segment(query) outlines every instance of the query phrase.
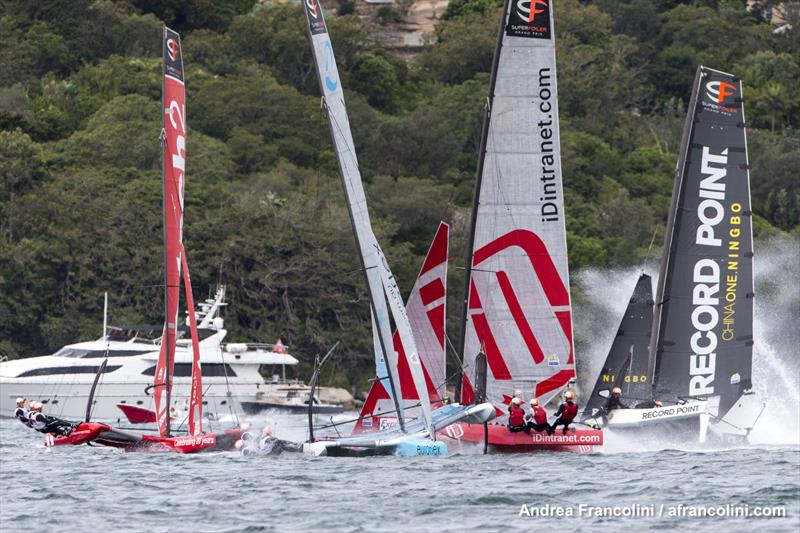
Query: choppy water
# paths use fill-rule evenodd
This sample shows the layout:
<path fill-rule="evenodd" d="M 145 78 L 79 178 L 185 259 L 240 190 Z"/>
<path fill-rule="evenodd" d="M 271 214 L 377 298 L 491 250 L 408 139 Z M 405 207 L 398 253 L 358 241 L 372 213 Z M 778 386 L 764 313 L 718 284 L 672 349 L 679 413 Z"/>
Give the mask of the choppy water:
<path fill-rule="evenodd" d="M 231 453 L 185 456 L 174 454 L 137 454 L 84 446 L 46 450 L 39 435 L 12 420 L 0 420 L 0 531 L 200 531 L 403 531 L 526 530 L 553 528 L 584 531 L 669 529 L 676 528 L 705 531 L 766 529 L 772 532 L 800 530 L 800 447 L 793 445 L 704 451 L 660 450 L 651 442 L 646 452 L 616 451 L 636 448 L 636 444 L 610 441 L 605 452 L 591 455 L 541 453 L 528 455 L 457 455 L 444 458 L 312 458 L 289 454 L 273 457 L 244 457 Z M 734 504 L 785 508 L 786 518 L 672 518 L 519 517 L 522 504 L 539 507 L 547 504 L 579 512 L 578 505 L 619 506 L 693 506 Z"/>

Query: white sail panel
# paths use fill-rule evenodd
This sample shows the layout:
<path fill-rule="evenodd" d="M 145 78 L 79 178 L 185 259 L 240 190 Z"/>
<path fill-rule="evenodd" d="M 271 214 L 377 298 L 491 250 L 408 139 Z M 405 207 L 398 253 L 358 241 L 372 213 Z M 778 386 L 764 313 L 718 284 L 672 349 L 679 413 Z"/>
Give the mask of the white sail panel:
<path fill-rule="evenodd" d="M 564 208 L 561 174 L 553 17 L 551 1 L 507 1 L 499 46 L 496 54 L 477 185 L 468 289 L 468 301 L 463 354 L 465 370 L 462 389 L 462 402 L 471 401 L 474 358 L 481 349 L 487 354 L 489 369 L 487 388 L 488 399 L 502 411 L 515 390 L 521 389 L 526 396 L 547 401 L 575 377 Z"/>

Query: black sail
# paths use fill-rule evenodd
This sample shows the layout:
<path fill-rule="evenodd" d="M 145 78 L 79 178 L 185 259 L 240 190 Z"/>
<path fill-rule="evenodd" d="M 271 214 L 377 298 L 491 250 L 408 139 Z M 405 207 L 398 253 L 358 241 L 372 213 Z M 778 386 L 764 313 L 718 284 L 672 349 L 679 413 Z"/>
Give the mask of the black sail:
<path fill-rule="evenodd" d="M 585 412 L 591 413 L 602 405 L 605 399 L 598 394 L 603 390 L 609 390 L 616 386 L 621 387 L 623 399 L 629 399 L 628 404 L 634 404 L 640 399 L 649 399 L 652 395 L 652 376 L 650 372 L 651 365 L 649 352 L 653 314 L 653 303 L 651 276 L 642 273 L 639 278 L 619 326 L 617 333 L 591 395 L 587 402 Z"/>
<path fill-rule="evenodd" d="M 655 355 L 655 396 L 665 400 L 692 397 L 719 398 L 718 416 L 723 416 L 745 391 L 751 388 L 753 329 L 753 259 L 751 210 L 747 151 L 741 80 L 736 76 L 700 66 L 697 71 L 681 146 L 656 299 L 652 350 Z"/>

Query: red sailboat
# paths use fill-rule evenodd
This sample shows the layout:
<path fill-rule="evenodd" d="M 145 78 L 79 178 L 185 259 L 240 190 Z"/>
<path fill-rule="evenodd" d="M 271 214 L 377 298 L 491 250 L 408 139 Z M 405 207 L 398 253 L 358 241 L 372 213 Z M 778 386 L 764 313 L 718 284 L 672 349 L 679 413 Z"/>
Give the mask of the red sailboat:
<path fill-rule="evenodd" d="M 123 448 L 127 450 L 171 450 L 182 453 L 192 453 L 202 451 L 232 449 L 242 432 L 236 429 L 217 434 L 202 432 L 202 382 L 199 343 L 191 283 L 185 249 L 182 242 L 183 232 L 187 118 L 186 114 L 184 74 L 179 33 L 165 27 L 163 35 L 163 124 L 162 135 L 163 157 L 163 193 L 165 260 L 165 320 L 159 355 L 152 388 L 155 402 L 155 415 L 159 436 L 134 434 L 114 429 L 105 424 L 89 422 L 89 407 L 86 422 L 78 425 L 68 436 L 47 439 L 49 445 L 92 443 Z M 181 277 L 183 277 L 192 349 L 192 380 L 189 402 L 188 435 L 172 436 L 170 410 L 179 314 L 179 305 Z"/>

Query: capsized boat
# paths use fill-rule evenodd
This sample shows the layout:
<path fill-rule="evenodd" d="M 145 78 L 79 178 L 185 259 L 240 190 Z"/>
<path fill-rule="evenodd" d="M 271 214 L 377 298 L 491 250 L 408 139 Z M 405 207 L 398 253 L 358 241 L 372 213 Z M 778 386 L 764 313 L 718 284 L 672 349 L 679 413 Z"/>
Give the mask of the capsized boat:
<path fill-rule="evenodd" d="M 162 139 L 164 172 L 165 298 L 165 321 L 152 389 L 154 397 L 156 421 L 160 435 L 131 434 L 89 421 L 92 403 L 91 398 L 87 406 L 86 422 L 80 425 L 68 436 L 49 438 L 46 444 L 55 445 L 88 443 L 114 445 L 130 451 L 141 450 L 169 450 L 181 453 L 191 453 L 232 449 L 241 435 L 241 430 L 235 429 L 218 434 L 204 432 L 202 425 L 203 391 L 198 332 L 186 252 L 182 241 L 183 229 L 187 118 L 186 120 L 184 74 L 180 38 L 178 33 L 164 26 L 163 41 L 164 71 L 163 76 L 163 122 Z M 178 331 L 179 303 L 181 276 L 184 284 L 192 357 L 192 377 L 188 418 L 188 435 L 172 436 L 170 406 Z M 96 376 L 91 393 L 92 397 L 102 372 L 102 367 Z"/>
<path fill-rule="evenodd" d="M 682 426 L 691 419 L 698 431 L 704 433 L 708 425 L 707 406 L 706 400 L 683 399 L 670 404 L 655 405 L 653 394 L 653 365 L 650 348 L 650 340 L 653 321 L 653 308 L 652 281 L 649 275 L 641 273 L 621 321 L 612 345 L 583 412 L 583 422 L 609 429 L 644 429 L 655 430 L 658 426 L 664 434 L 673 433 L 676 428 L 674 423 L 679 420 Z M 615 387 L 621 390 L 621 408 L 611 409 L 607 402 Z"/>
<path fill-rule="evenodd" d="M 670 404 L 694 400 L 706 400 L 709 418 L 708 435 L 724 440 L 740 440 L 748 435 L 764 408 L 764 403 L 754 394 L 752 382 L 754 278 L 750 183 L 741 79 L 734 75 L 702 66 L 697 70 L 683 134 L 656 295 L 651 350 L 654 357 L 654 397 Z"/>
<path fill-rule="evenodd" d="M 520 451 L 548 449 L 585 451 L 602 443 L 602 431 L 573 425 L 575 444 L 544 434 L 511 434 L 506 427 L 507 406 L 518 389 L 528 398 L 538 398 L 542 406 L 555 401 L 576 381 L 561 169 L 553 15 L 551 2 L 518 2 L 505 0 L 493 63 L 487 109 L 484 118 L 466 263 L 465 306 L 462 318 L 461 354 L 463 369 L 459 395 L 463 404 L 475 399 L 473 360 L 479 352 L 484 352 L 488 361 L 487 398 L 496 408 L 496 427 L 452 427 L 451 442 L 483 442 L 486 434 L 491 450 Z M 585 439 L 592 444 L 578 444 Z"/>
<path fill-rule="evenodd" d="M 447 270 L 449 242 L 449 226 L 441 221 L 427 253 L 406 305 L 406 310 L 419 350 L 419 356 L 429 397 L 433 407 L 440 407 L 446 395 L 446 354 L 445 350 L 446 298 Z M 353 431 L 353 435 L 397 426 L 397 414 L 392 396 L 386 362 L 379 345 L 375 343 L 376 363 L 376 377 L 371 386 Z M 402 397 L 399 403 L 407 416 L 418 414 L 420 401 L 399 333 L 395 331 L 392 338 L 393 346 L 398 358 L 398 371 Z"/>
<path fill-rule="evenodd" d="M 372 229 L 339 75 L 321 5 L 318 0 L 305 0 L 303 4 L 325 111 L 327 116 L 361 263 L 367 282 L 377 359 L 383 358 L 387 365 L 386 379 L 389 385 L 397 416 L 398 425 L 377 436 L 373 434 L 329 440 L 322 445 L 309 444 L 308 451 L 315 454 L 332 448 L 349 450 L 356 453 L 366 449 L 381 447 L 401 455 L 415 455 L 434 448 L 441 452 L 447 449 L 435 440 L 436 431 L 430 398 L 415 338 L 398 286 Z M 398 356 L 390 344 L 392 318 L 397 329 L 419 402 L 419 415 L 410 426 L 406 428 L 405 411 L 400 404 L 402 396 L 398 367 Z M 463 418 L 487 411 L 481 406 L 453 406 L 449 409 L 458 411 Z M 449 412 L 441 419 L 451 424 L 455 415 Z M 414 446 L 402 445 L 410 439 L 414 440 Z"/>

